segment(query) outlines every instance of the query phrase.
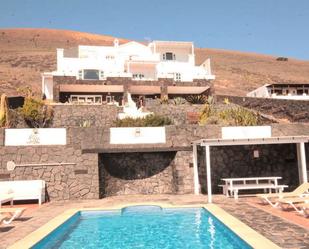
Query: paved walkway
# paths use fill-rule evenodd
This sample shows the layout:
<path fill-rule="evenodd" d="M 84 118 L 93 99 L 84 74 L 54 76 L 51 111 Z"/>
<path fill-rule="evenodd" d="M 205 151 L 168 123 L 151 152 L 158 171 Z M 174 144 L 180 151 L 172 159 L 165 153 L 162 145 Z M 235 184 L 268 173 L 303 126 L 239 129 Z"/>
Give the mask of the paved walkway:
<path fill-rule="evenodd" d="M 31 206 L 27 211 L 21 220 L 17 220 L 9 225 L 0 227 L 0 248 L 5 248 L 32 232 L 66 210 L 72 208 L 78 208 L 107 207 L 128 202 L 132 203 L 143 202 L 163 202 L 175 205 L 185 205 L 192 204 L 207 203 L 206 196 L 182 195 L 158 195 L 154 196 L 148 195 L 146 196 L 118 196 L 99 200 L 79 201 L 55 202 L 45 204 L 40 207 L 35 207 Z M 288 221 L 273 215 L 254 206 L 246 199 L 241 199 L 237 202 L 232 199 L 229 199 L 223 196 L 215 196 L 214 202 L 231 214 L 263 235 L 278 245 L 284 248 L 294 249 L 299 248 L 309 248 L 309 230 L 299 226 L 295 225 Z"/>
<path fill-rule="evenodd" d="M 276 244 L 283 248 L 287 248 L 291 249 L 298 248 L 309 249 L 309 230 L 300 226 L 296 225 L 291 222 L 273 215 L 254 206 L 249 202 L 245 199 L 244 200 L 240 199 L 237 203 L 234 199 L 220 198 L 217 202 L 217 204 L 229 213 L 243 222 L 255 230 L 272 241 Z"/>

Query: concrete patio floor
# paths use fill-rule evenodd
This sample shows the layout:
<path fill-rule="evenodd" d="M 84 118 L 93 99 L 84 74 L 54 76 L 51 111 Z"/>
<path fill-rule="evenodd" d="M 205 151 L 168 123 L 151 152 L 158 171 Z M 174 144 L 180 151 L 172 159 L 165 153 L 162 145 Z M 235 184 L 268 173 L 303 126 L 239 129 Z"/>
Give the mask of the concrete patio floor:
<path fill-rule="evenodd" d="M 286 212 L 275 209 L 259 204 L 255 198 L 240 198 L 238 201 L 221 195 L 216 195 L 213 202 L 235 217 L 281 247 L 290 249 L 303 248 L 309 248 L 309 219 L 301 217 L 293 212 Z M 0 230 L 0 240 L 1 238 L 0 248 L 6 248 L 35 230 L 66 210 L 72 208 L 96 208 L 101 207 L 107 208 L 115 205 L 127 203 L 152 202 L 158 202 L 176 205 L 204 204 L 207 203 L 207 196 L 202 195 L 198 196 L 192 195 L 134 195 L 132 196 L 116 196 L 98 200 L 53 202 L 47 203 L 41 206 L 31 204 L 25 205 L 16 205 L 16 207 L 23 206 L 27 207 L 27 210 L 21 219 L 13 221 L 10 225 L 1 225 Z"/>

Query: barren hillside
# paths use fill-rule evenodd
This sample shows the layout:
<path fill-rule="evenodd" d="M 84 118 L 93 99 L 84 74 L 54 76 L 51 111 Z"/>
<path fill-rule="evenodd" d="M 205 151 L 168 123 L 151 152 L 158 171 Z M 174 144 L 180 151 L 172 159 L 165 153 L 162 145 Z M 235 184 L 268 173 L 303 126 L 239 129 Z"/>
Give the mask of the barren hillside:
<path fill-rule="evenodd" d="M 0 29 L 0 92 L 5 92 L 10 95 L 17 95 L 17 89 L 26 86 L 30 86 L 35 93 L 39 94 L 41 85 L 41 72 L 54 70 L 56 66 L 56 47 L 70 47 L 78 45 L 111 45 L 115 37 L 71 31 L 61 30 L 37 29 Z M 290 59 L 287 62 L 277 61 L 275 57 L 250 53 L 212 49 L 196 48 L 196 55 L 197 64 L 201 63 L 209 56 L 212 60 L 212 69 L 217 78 L 215 82 L 216 94 L 227 94 L 244 95 L 249 91 L 257 87 L 266 83 L 277 82 L 309 82 L 309 61 L 303 61 Z M 120 43 L 126 42 L 126 39 L 120 39 Z"/>

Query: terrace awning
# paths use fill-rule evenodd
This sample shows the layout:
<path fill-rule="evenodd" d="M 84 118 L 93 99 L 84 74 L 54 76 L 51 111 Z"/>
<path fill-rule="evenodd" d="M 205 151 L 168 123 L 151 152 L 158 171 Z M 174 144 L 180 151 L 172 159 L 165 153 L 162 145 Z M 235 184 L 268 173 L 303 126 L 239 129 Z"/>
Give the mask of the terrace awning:
<path fill-rule="evenodd" d="M 197 150 L 197 146 L 205 147 L 206 166 L 207 180 L 207 188 L 208 202 L 211 203 L 212 201 L 211 175 L 210 150 L 210 146 L 225 146 L 248 145 L 255 145 L 278 144 L 297 144 L 297 153 L 299 173 L 300 183 L 308 182 L 306 161 L 305 144 L 309 142 L 309 136 L 281 136 L 279 137 L 251 138 L 219 139 L 201 139 L 193 142 L 193 156 L 194 178 L 194 193 L 199 195 L 199 178 L 198 173 Z"/>
<path fill-rule="evenodd" d="M 95 85 L 77 84 L 64 84 L 60 85 L 60 92 L 124 92 L 124 90 L 123 85 Z"/>
<path fill-rule="evenodd" d="M 167 90 L 168 92 L 168 94 L 201 94 L 205 92 L 205 91 L 209 89 L 209 87 L 208 86 L 204 87 L 200 87 L 184 86 L 168 86 Z"/>
<path fill-rule="evenodd" d="M 161 92 L 161 90 L 160 86 L 155 86 L 137 85 L 132 85 L 131 87 L 130 85 L 130 90 L 129 90 L 131 94 L 149 95 L 160 94 Z"/>

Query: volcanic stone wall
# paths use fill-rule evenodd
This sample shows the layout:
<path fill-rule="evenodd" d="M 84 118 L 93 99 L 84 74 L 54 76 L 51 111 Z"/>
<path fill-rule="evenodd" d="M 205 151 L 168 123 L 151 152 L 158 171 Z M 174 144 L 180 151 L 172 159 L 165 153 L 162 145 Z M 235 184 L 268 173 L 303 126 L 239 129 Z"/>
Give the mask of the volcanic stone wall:
<path fill-rule="evenodd" d="M 193 170 L 191 142 L 203 138 L 221 138 L 221 126 L 211 126 L 183 125 L 183 126 L 166 126 L 166 144 L 130 145 L 113 145 L 109 143 L 109 131 L 107 127 L 67 128 L 67 146 L 3 146 L 3 129 L 0 129 L 0 180 L 41 179 L 45 180 L 47 185 L 47 195 L 51 200 L 86 199 L 123 194 L 176 194 L 193 193 Z M 212 178 L 214 192 L 222 193 L 218 186 L 222 177 L 276 176 L 283 176 L 282 184 L 288 184 L 291 188 L 298 185 L 298 170 L 295 144 L 238 146 L 211 147 Z M 286 125 L 272 124 L 273 136 L 302 135 L 309 135 L 309 124 Z M 200 180 L 203 192 L 206 188 L 205 159 L 204 149 L 199 150 L 199 162 Z M 33 163 L 42 163 L 41 166 L 16 167 L 14 171 L 8 171 L 5 164 L 12 159 L 16 164 Z M 64 166 L 48 166 L 49 163 L 62 162 L 73 164 Z M 307 162 L 309 166 L 309 147 L 306 143 Z M 253 157 L 253 150 L 259 150 L 259 158 Z"/>
<path fill-rule="evenodd" d="M 95 127 L 110 127 L 117 118 L 118 113 L 122 112 L 122 108 L 118 107 L 114 105 L 73 105 L 66 104 L 62 105 L 57 105 L 53 106 L 54 110 L 54 115 L 53 120 L 52 127 L 82 127 L 86 126 Z"/>
<path fill-rule="evenodd" d="M 144 153 L 120 153 L 100 154 L 100 182 L 102 183 L 101 194 L 102 196 L 106 196 L 124 194 L 171 194 L 175 192 L 175 189 L 173 179 L 173 167 L 172 163 L 174 159 L 176 152 L 146 152 Z"/>
<path fill-rule="evenodd" d="M 226 96 L 216 96 L 217 101 L 223 101 L 226 97 L 231 102 L 242 106 L 247 108 L 256 110 L 266 114 L 272 115 L 276 118 L 283 119 L 287 119 L 292 122 L 309 122 L 309 101 L 295 100 L 285 100 L 281 99 L 261 98 L 245 97 L 231 96 Z"/>
<path fill-rule="evenodd" d="M 67 129 L 67 136 L 68 144 L 65 146 L 0 146 L 0 180 L 34 180 L 38 179 L 45 180 L 47 188 L 47 198 L 51 200 L 82 199 L 86 199 L 99 198 L 98 156 L 97 154 L 81 153 L 80 129 Z M 43 164 L 39 166 L 16 167 L 14 171 L 8 171 L 5 164 L 9 161 L 13 161 L 17 164 Z M 72 163 L 72 165 L 65 165 L 47 166 L 51 163 L 60 163 L 58 162 Z M 4 130 L 0 129 L 0 135 Z"/>
<path fill-rule="evenodd" d="M 146 106 L 147 110 L 148 110 L 155 113 L 159 115 L 166 116 L 172 119 L 174 123 L 174 125 L 185 125 L 197 123 L 199 114 L 202 110 L 204 106 L 205 105 L 201 105 L 195 104 L 197 105 L 183 104 L 184 105 L 162 104 L 158 103 L 158 101 L 148 101 L 147 103 L 146 101 Z"/>
<path fill-rule="evenodd" d="M 278 183 L 289 185 L 290 190 L 299 185 L 298 169 L 296 148 L 296 144 L 280 144 L 278 145 L 261 145 L 239 146 L 234 146 L 212 147 L 210 149 L 212 177 L 212 188 L 215 193 L 222 193 L 222 188 L 217 186 L 224 183 L 219 180 L 223 178 L 250 177 L 273 176 L 281 176 L 282 180 Z M 205 193 L 207 184 L 206 179 L 205 156 L 205 149 L 199 148 L 199 158 L 198 156 L 199 165 L 200 181 L 202 192 Z M 254 158 L 253 153 L 254 150 L 259 150 L 259 158 Z M 309 151 L 307 146 L 307 148 L 307 154 Z"/>
<path fill-rule="evenodd" d="M 184 151 L 162 152 L 118 153 L 108 153 L 100 154 L 99 158 L 100 186 L 100 196 L 102 197 L 115 195 L 136 194 L 188 194 L 193 193 L 193 169 L 191 152 Z"/>

